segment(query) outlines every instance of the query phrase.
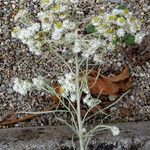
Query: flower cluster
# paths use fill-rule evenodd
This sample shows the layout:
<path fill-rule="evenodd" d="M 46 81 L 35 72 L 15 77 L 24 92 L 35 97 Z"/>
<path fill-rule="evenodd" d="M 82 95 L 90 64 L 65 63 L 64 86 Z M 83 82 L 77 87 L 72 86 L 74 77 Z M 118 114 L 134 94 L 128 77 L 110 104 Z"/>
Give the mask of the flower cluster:
<path fill-rule="evenodd" d="M 141 21 L 135 18 L 131 12 L 123 6 L 119 6 L 119 7 L 114 9 L 109 13 L 100 12 L 100 15 L 96 16 L 93 16 L 91 22 L 95 27 L 97 32 L 101 34 L 102 38 L 108 39 L 109 44 L 115 44 L 113 45 L 123 44 L 130 45 L 136 43 L 138 43 L 139 44 L 142 40 L 144 36 L 144 34 L 140 32 L 142 23 L 141 22 Z"/>
<path fill-rule="evenodd" d="M 113 135 L 114 136 L 115 136 L 119 135 L 120 131 L 118 127 L 114 126 L 111 126 L 110 129 Z"/>
<path fill-rule="evenodd" d="M 28 93 L 26 92 L 33 90 L 31 89 L 36 89 L 41 90 L 44 85 L 44 82 L 43 77 L 39 76 L 40 77 L 34 78 L 32 80 L 33 83 L 29 82 L 28 81 L 17 78 L 15 78 L 13 88 L 14 91 L 21 94 L 22 95 L 24 95 Z"/>
<path fill-rule="evenodd" d="M 75 98 L 77 97 L 76 94 L 76 89 L 77 91 L 75 81 L 75 75 L 72 73 L 68 73 L 66 74 L 65 75 L 65 76 L 60 78 L 58 81 L 61 86 L 61 93 L 62 97 L 67 98 L 73 102 L 74 102 L 78 99 Z"/>
<path fill-rule="evenodd" d="M 97 99 L 92 97 L 91 94 L 88 93 L 83 99 L 83 103 L 87 105 L 88 107 L 92 107 L 97 105 L 97 104 L 101 102 L 101 101 Z"/>
<path fill-rule="evenodd" d="M 12 33 L 12 37 L 20 39 L 22 42 L 23 43 L 28 45 L 29 49 L 29 51 L 35 53 L 36 55 L 40 55 L 41 54 L 41 50 L 40 50 L 42 46 L 40 42 L 33 37 L 35 37 L 37 32 L 38 32 L 40 28 L 40 24 L 38 23 L 32 23 L 29 27 L 23 28 L 21 29 L 20 27 L 16 27 L 14 28 Z"/>
<path fill-rule="evenodd" d="M 31 90 L 32 86 L 31 83 L 28 82 L 20 79 L 19 78 L 15 78 L 14 83 L 13 90 L 18 93 L 19 93 L 22 95 L 28 94 L 26 93 Z"/>
<path fill-rule="evenodd" d="M 24 28 L 20 28 L 20 26 L 14 27 L 13 31 L 12 32 L 12 37 L 20 39 L 21 41 L 29 47 L 29 51 L 37 55 L 39 55 L 42 53 L 43 45 L 48 44 L 54 43 L 61 39 L 65 33 L 70 32 L 76 27 L 76 23 L 69 18 L 67 14 L 69 14 L 69 6 L 75 2 L 68 0 L 42 0 L 41 3 L 41 10 L 37 15 L 38 18 L 41 23 L 37 23 L 33 22 L 27 14 L 28 14 L 27 10 L 22 10 L 22 9 L 18 12 L 14 18 L 15 22 L 19 22 L 25 26 Z"/>

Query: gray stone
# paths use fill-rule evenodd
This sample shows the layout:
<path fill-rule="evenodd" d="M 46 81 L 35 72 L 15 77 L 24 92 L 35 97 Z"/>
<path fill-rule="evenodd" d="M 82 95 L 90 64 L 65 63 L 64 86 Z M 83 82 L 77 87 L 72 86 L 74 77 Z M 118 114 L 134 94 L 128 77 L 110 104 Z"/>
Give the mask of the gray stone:
<path fill-rule="evenodd" d="M 145 145 L 145 150 L 150 150 L 150 141 L 147 141 Z"/>
<path fill-rule="evenodd" d="M 12 92 L 14 92 L 12 88 L 8 88 L 7 91 L 7 93 L 10 95 L 14 93 Z"/>
<path fill-rule="evenodd" d="M 0 84 L 2 81 L 2 75 L 0 73 Z"/>
<path fill-rule="evenodd" d="M 121 0 L 108 0 L 111 2 L 117 3 L 121 3 Z"/>

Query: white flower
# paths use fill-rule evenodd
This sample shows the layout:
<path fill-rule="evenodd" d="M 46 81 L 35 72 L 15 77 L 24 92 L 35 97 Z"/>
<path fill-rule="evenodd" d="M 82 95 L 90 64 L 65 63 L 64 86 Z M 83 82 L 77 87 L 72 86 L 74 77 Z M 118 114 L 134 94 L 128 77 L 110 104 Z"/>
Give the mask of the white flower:
<path fill-rule="evenodd" d="M 25 44 L 27 44 L 27 42 L 30 38 L 34 36 L 35 33 L 39 30 L 40 26 L 40 24 L 38 23 L 33 23 L 30 27 L 26 28 L 24 28 L 18 31 L 17 36 L 18 34 L 18 39 L 19 39 Z"/>
<path fill-rule="evenodd" d="M 21 28 L 18 26 L 12 29 L 14 30 L 11 32 L 12 37 L 14 38 L 18 38 L 18 36 L 20 32 Z"/>
<path fill-rule="evenodd" d="M 70 97 L 71 102 L 75 102 L 77 100 L 77 96 L 73 93 L 72 94 L 71 92 Z"/>
<path fill-rule="evenodd" d="M 53 4 L 54 0 L 41 0 L 41 7 L 44 8 L 48 7 L 49 5 Z"/>
<path fill-rule="evenodd" d="M 113 136 L 119 135 L 120 131 L 118 127 L 114 126 L 112 126 L 111 128 L 110 126 L 111 133 L 112 131 Z"/>
<path fill-rule="evenodd" d="M 56 28 L 52 34 L 52 37 L 50 37 L 54 40 L 59 40 L 60 39 L 62 35 L 63 29 L 59 28 L 61 29 L 57 28 L 57 30 Z"/>
<path fill-rule="evenodd" d="M 59 79 L 58 82 L 60 83 L 61 87 L 63 90 L 63 92 L 61 93 L 63 97 L 67 98 L 71 100 L 73 103 L 76 99 L 76 93 L 75 95 L 76 91 L 75 80 L 75 75 L 71 73 L 67 73 L 66 75 L 65 73 L 65 77 Z"/>
<path fill-rule="evenodd" d="M 73 50 L 74 53 L 79 53 L 81 50 L 81 45 L 79 41 L 77 40 L 76 39 L 75 44 Z"/>
<path fill-rule="evenodd" d="M 87 58 L 88 57 L 91 55 L 93 55 L 95 52 L 101 45 L 102 44 L 101 41 L 100 41 L 95 38 L 95 39 L 90 40 L 89 44 L 89 48 L 82 52 L 84 53 L 82 55 Z"/>
<path fill-rule="evenodd" d="M 92 23 L 94 26 L 98 26 L 100 22 L 100 20 L 99 16 L 94 16 L 92 19 Z"/>
<path fill-rule="evenodd" d="M 72 30 L 75 29 L 76 25 L 76 23 L 74 22 L 70 22 L 69 25 L 68 29 Z"/>
<path fill-rule="evenodd" d="M 43 31 L 49 31 L 51 29 L 51 25 L 53 21 L 54 18 L 52 14 L 48 11 L 43 11 L 45 12 L 39 12 L 37 15 L 39 19 L 41 22 L 42 27 Z"/>
<path fill-rule="evenodd" d="M 124 26 L 126 24 L 126 20 L 122 17 L 121 17 L 117 19 L 117 25 L 120 26 Z"/>
<path fill-rule="evenodd" d="M 61 13 L 66 11 L 67 9 L 67 5 L 62 4 L 64 5 L 57 3 L 51 7 L 51 13 Z"/>
<path fill-rule="evenodd" d="M 130 32 L 132 33 L 136 33 L 136 31 L 137 31 L 135 26 L 130 26 Z"/>
<path fill-rule="evenodd" d="M 28 40 L 26 44 L 27 44 L 30 52 L 35 54 L 36 55 L 41 55 L 41 48 L 42 46 L 40 42 L 36 41 L 34 41 L 31 39 L 32 40 Z"/>
<path fill-rule="evenodd" d="M 115 15 L 123 14 L 123 10 L 117 9 L 113 9 L 112 14 Z"/>
<path fill-rule="evenodd" d="M 20 93 L 22 95 L 28 94 L 27 93 L 30 89 L 31 91 L 32 85 L 32 84 L 26 81 L 24 81 L 18 78 L 15 78 L 14 83 L 13 90 L 16 92 Z"/>
<path fill-rule="evenodd" d="M 143 33 L 137 33 L 135 36 L 135 43 L 140 44 L 145 36 L 145 34 Z"/>
<path fill-rule="evenodd" d="M 126 34 L 125 33 L 124 29 L 121 28 L 117 30 L 117 33 L 118 37 L 122 37 Z"/>
<path fill-rule="evenodd" d="M 67 19 L 63 21 L 63 28 L 67 29 L 72 30 L 74 29 L 76 25 L 75 22 L 70 22 L 69 19 Z"/>
<path fill-rule="evenodd" d="M 40 88 L 41 90 L 44 84 L 44 82 L 43 77 L 39 76 L 40 77 L 34 78 L 32 80 L 33 84 L 36 88 L 40 90 Z"/>
<path fill-rule="evenodd" d="M 91 40 L 89 45 L 92 47 L 90 48 L 95 50 L 101 46 L 101 42 L 99 40 L 95 39 L 94 39 L 92 40 Z"/>
<path fill-rule="evenodd" d="M 14 21 L 18 21 L 16 20 L 23 18 L 21 17 L 25 17 L 28 13 L 26 10 L 21 9 L 21 11 L 20 9 L 16 15 L 15 14 Z"/>
<path fill-rule="evenodd" d="M 79 0 L 70 0 L 71 3 L 75 3 L 74 4 L 79 2 Z"/>
<path fill-rule="evenodd" d="M 89 94 L 87 94 L 83 99 L 83 103 L 84 103 L 90 107 L 96 106 L 97 104 L 101 102 L 100 100 L 92 98 L 93 97 Z"/>
<path fill-rule="evenodd" d="M 88 104 L 86 105 L 91 106 L 91 104 L 89 100 L 91 97 L 91 96 L 92 95 L 88 94 L 83 98 L 83 103 Z"/>
<path fill-rule="evenodd" d="M 32 26 L 31 26 L 26 29 L 30 32 L 32 33 L 30 34 L 35 34 L 35 32 L 37 32 L 40 28 L 40 24 L 38 23 L 33 23 Z"/>
<path fill-rule="evenodd" d="M 75 40 L 75 34 L 71 32 L 70 34 L 70 32 L 66 34 L 65 37 L 65 41 L 71 43 Z"/>

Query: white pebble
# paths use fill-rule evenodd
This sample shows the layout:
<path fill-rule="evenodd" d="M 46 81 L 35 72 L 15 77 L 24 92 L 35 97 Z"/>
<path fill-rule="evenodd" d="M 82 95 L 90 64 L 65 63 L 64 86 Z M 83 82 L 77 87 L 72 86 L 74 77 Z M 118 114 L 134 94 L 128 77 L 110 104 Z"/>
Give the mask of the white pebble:
<path fill-rule="evenodd" d="M 115 101 L 116 97 L 117 96 L 110 96 L 109 94 L 109 100 L 111 101 Z"/>
<path fill-rule="evenodd" d="M 121 67 L 121 63 L 119 61 L 117 64 L 118 67 Z"/>
<path fill-rule="evenodd" d="M 132 94 L 130 97 L 131 100 L 134 100 L 134 96 Z"/>

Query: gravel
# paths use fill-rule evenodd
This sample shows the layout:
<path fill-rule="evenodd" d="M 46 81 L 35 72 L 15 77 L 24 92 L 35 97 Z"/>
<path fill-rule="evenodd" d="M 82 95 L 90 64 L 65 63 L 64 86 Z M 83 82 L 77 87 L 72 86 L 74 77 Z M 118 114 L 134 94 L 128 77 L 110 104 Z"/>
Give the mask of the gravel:
<path fill-rule="evenodd" d="M 51 54 L 46 55 L 46 53 L 44 57 L 39 56 L 35 56 L 28 52 L 28 48 L 18 40 L 11 37 L 11 30 L 15 25 L 13 21 L 13 17 L 19 8 L 27 7 L 31 14 L 35 14 L 38 10 L 39 4 L 39 0 L 34 1 L 26 0 L 28 1 L 9 0 L 11 1 L 0 0 L 2 18 L 1 19 L 1 25 L 0 36 L 2 37 L 0 41 L 1 48 L 0 49 L 0 119 L 5 117 L 12 112 L 17 111 L 35 111 L 42 110 L 46 106 L 50 104 L 51 102 L 49 95 L 45 93 L 36 91 L 28 94 L 27 96 L 22 96 L 14 92 L 12 88 L 14 78 L 17 77 L 30 80 L 37 75 L 41 74 L 47 78 L 52 83 L 56 81 L 58 76 L 60 76 L 67 70 L 62 63 L 55 55 Z M 150 117 L 148 113 L 149 108 L 145 109 L 150 105 L 149 96 L 149 76 L 150 72 L 149 68 L 150 64 L 148 62 L 140 66 L 133 65 L 127 60 L 125 56 L 120 53 L 116 53 L 114 58 L 112 59 L 107 55 L 106 61 L 108 60 L 110 62 L 102 66 L 102 73 L 106 75 L 112 74 L 120 72 L 123 68 L 125 64 L 128 64 L 132 78 L 133 83 L 133 87 L 129 94 L 124 97 L 114 108 L 112 106 L 111 110 L 115 113 L 112 116 L 111 120 L 115 122 L 123 121 L 127 121 L 148 120 Z M 145 0 L 135 1 L 126 0 L 121 2 L 132 11 L 140 18 L 143 18 L 144 21 L 143 26 L 143 31 L 149 36 L 150 26 L 150 21 L 148 16 L 150 7 L 149 6 L 149 2 Z M 55 116 L 51 114 L 47 114 L 45 115 L 41 115 L 34 119 L 29 122 L 18 123 L 15 127 L 22 126 L 33 126 L 56 125 L 61 124 L 55 120 Z M 130 104 L 128 109 L 132 109 L 134 115 L 132 117 L 126 116 L 122 118 L 119 112 L 123 108 L 123 104 L 127 103 L 131 103 Z M 106 1 L 101 4 L 103 8 L 109 10 L 114 7 L 117 3 L 121 3 L 119 0 L 109 0 L 112 2 L 106 2 Z M 92 13 L 96 12 L 97 7 L 92 3 L 91 7 L 95 8 Z M 68 115 L 66 114 L 62 114 L 63 119 L 67 119 Z M 98 119 L 93 121 L 96 122 Z"/>

